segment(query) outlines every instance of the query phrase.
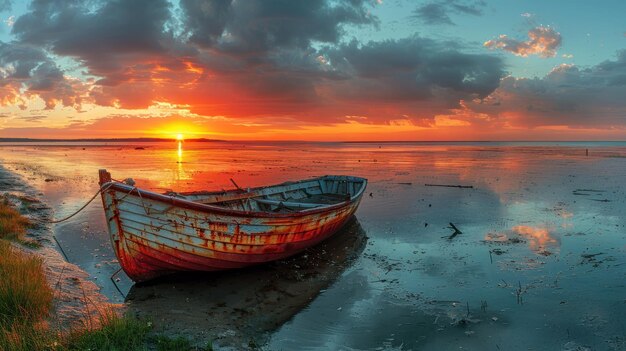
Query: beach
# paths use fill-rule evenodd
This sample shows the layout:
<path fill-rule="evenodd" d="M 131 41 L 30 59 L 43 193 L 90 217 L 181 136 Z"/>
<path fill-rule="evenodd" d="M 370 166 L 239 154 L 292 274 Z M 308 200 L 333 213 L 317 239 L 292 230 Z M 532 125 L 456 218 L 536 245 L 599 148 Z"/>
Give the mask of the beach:
<path fill-rule="evenodd" d="M 111 247 L 99 197 L 72 219 L 56 225 L 43 225 L 35 231 L 44 247 L 38 252 L 49 260 L 50 281 L 63 280 L 60 291 L 74 295 L 66 301 L 96 301 L 90 305 L 110 303 L 134 315 L 153 319 L 156 329 L 170 335 L 183 335 L 199 345 L 213 340 L 217 347 L 320 350 L 331 349 L 384 350 L 626 350 L 626 202 L 626 143 L 364 143 L 232 142 L 74 143 L 0 144 L 1 180 L 0 191 L 33 199 L 32 216 L 59 219 L 75 212 L 98 191 L 98 169 L 105 168 L 117 179 L 133 178 L 137 186 L 158 192 L 232 189 L 231 178 L 244 188 L 330 174 L 342 174 L 366 177 L 370 183 L 355 218 L 329 241 L 287 260 L 238 271 L 177 275 L 137 286 L 123 274 Z M 60 302 L 58 318 L 78 319 L 83 307 Z"/>
<path fill-rule="evenodd" d="M 29 246 L 19 246 L 20 250 L 43 257 L 46 277 L 54 292 L 53 314 L 50 321 L 52 327 L 56 330 L 65 330 L 84 327 L 86 321 L 93 319 L 104 310 L 123 308 L 120 304 L 114 303 L 101 293 L 92 276 L 88 275 L 81 267 L 68 261 L 55 242 L 54 234 L 51 225 L 47 222 L 51 220 L 53 211 L 44 201 L 42 193 L 27 184 L 22 177 L 7 170 L 4 165 L 0 165 L 0 192 L 9 203 L 23 212 L 32 224 L 28 231 L 27 237 L 35 245 Z"/>

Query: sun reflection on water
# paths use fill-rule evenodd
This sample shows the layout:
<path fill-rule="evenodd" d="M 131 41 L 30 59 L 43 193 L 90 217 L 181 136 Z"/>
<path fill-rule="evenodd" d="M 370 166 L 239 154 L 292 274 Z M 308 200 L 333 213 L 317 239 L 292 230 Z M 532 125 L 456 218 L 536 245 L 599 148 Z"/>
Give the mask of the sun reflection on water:
<path fill-rule="evenodd" d="M 183 149 L 182 145 L 184 141 L 180 140 L 177 143 L 177 159 L 176 180 L 178 181 L 188 179 L 188 177 L 183 167 Z"/>

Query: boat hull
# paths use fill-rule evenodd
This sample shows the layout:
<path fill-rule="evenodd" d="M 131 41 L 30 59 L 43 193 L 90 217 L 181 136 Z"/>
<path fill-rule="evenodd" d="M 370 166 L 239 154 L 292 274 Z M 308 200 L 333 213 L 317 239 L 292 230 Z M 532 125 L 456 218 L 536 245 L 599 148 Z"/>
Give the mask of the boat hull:
<path fill-rule="evenodd" d="M 181 200 L 174 197 L 157 194 L 119 183 L 101 181 L 103 205 L 113 247 L 122 268 L 130 278 L 137 282 L 147 281 L 156 277 L 181 271 L 210 271 L 240 268 L 276 260 L 291 256 L 326 239 L 338 231 L 355 212 L 361 199 L 361 194 L 338 204 L 329 207 L 290 214 L 280 213 L 254 213 L 228 210 Z"/>

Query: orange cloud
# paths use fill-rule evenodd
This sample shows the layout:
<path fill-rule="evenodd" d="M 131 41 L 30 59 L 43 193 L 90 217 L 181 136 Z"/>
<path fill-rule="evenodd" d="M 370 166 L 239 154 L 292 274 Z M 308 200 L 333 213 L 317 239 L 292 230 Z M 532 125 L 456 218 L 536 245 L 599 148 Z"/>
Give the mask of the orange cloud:
<path fill-rule="evenodd" d="M 418 36 L 366 42 L 350 40 L 343 28 L 355 25 L 375 26 L 379 20 L 371 15 L 371 0 L 299 2 L 287 7 L 268 2 L 218 2 L 207 8 L 196 2 L 181 2 L 176 23 L 171 2 L 162 0 L 95 3 L 33 2 L 27 12 L 18 17 L 12 30 L 15 41 L 0 44 L 0 129 L 0 137 L 79 137 L 163 136 L 180 133 L 227 139 L 388 140 L 522 140 L 612 139 L 623 138 L 625 105 L 626 52 L 618 53 L 617 58 L 583 69 L 570 65 L 559 66 L 543 78 L 529 79 L 506 76 L 505 63 L 501 56 L 464 50 L 463 42 L 443 41 Z M 504 35 L 485 43 L 486 47 L 505 50 L 521 56 L 553 57 L 560 45 L 561 36 L 550 27 L 538 27 L 529 31 L 527 41 L 514 40 Z M 444 10 L 480 15 L 484 6 L 463 7 L 462 2 L 447 2 Z"/>
<path fill-rule="evenodd" d="M 557 50 L 561 43 L 561 34 L 549 27 L 539 26 L 528 31 L 528 35 L 529 39 L 526 41 L 521 41 L 510 38 L 506 35 L 500 35 L 497 39 L 489 40 L 484 43 L 484 46 L 491 49 L 501 49 L 512 53 L 518 56 L 526 57 L 534 54 L 544 58 L 552 57 L 556 56 Z"/>

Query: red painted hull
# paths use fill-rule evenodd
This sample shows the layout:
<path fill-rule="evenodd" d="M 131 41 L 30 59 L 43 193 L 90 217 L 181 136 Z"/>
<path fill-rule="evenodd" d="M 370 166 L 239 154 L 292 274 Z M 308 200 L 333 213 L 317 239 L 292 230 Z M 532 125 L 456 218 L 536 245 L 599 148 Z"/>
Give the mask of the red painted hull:
<path fill-rule="evenodd" d="M 233 210 L 197 203 L 138 189 L 121 183 L 107 181 L 101 174 L 102 198 L 113 246 L 121 266 L 130 278 L 138 282 L 149 280 L 159 276 L 181 271 L 211 271 L 240 268 L 276 260 L 291 256 L 329 237 L 338 231 L 357 210 L 363 191 L 335 205 L 293 213 L 254 212 Z"/>

